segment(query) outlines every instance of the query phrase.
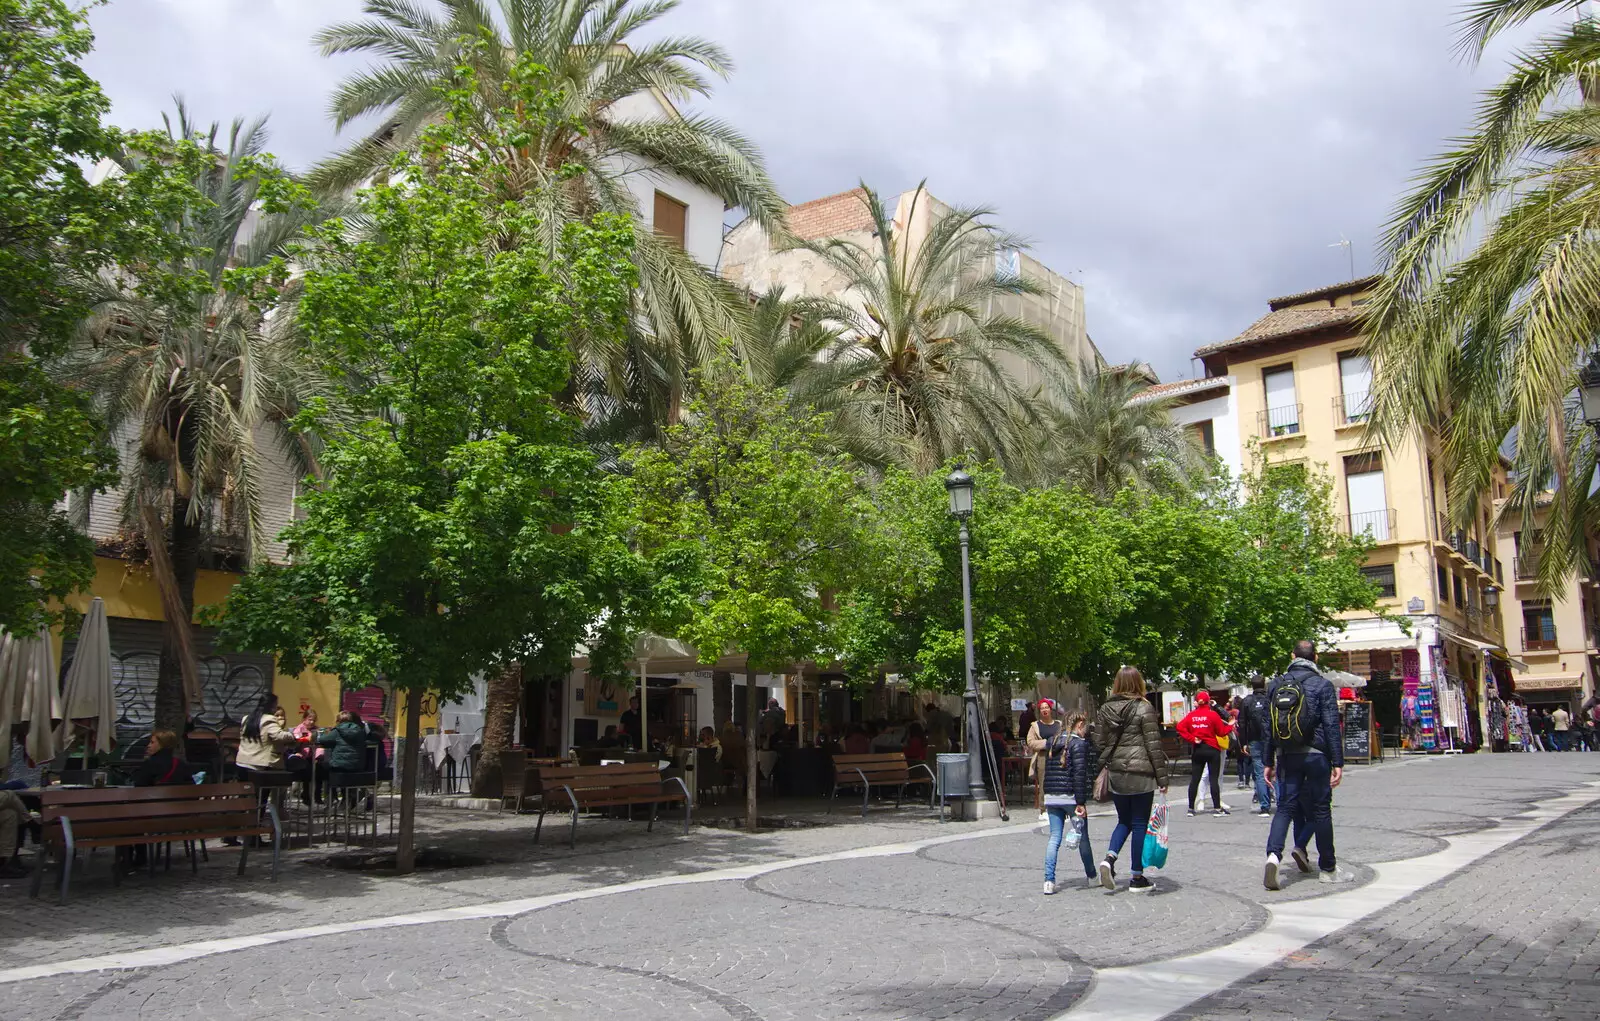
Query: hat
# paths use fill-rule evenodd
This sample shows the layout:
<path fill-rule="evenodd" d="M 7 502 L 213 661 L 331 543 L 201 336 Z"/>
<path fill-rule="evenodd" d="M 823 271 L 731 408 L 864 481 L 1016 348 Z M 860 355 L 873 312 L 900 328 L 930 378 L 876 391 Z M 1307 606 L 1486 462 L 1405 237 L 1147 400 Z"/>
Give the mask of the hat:
<path fill-rule="evenodd" d="M 1211 700 L 1210 692 L 1202 689 L 1195 694 L 1195 700 L 1197 704 L 1209 704 Z"/>
<path fill-rule="evenodd" d="M 1037 703 L 1039 707 L 1049 706 L 1053 711 L 1056 707 L 1056 703 L 1051 698 L 1040 698 Z"/>

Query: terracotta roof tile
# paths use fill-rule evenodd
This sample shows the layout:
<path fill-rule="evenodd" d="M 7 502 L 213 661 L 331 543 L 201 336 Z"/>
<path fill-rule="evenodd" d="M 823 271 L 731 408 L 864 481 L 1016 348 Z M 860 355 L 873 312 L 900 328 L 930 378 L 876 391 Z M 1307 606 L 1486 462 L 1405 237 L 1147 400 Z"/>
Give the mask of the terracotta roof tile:
<path fill-rule="evenodd" d="M 1364 310 L 1356 307 L 1336 308 L 1284 309 L 1268 313 L 1235 338 L 1199 348 L 1194 354 L 1197 358 L 1223 350 L 1240 347 L 1268 340 L 1274 340 L 1331 327 L 1350 325 L 1358 320 Z"/>
<path fill-rule="evenodd" d="M 1208 390 L 1228 386 L 1228 379 L 1224 376 L 1180 380 L 1153 385 L 1141 391 L 1132 398 L 1132 403 L 1143 403 L 1160 399 L 1168 399 L 1191 392 Z"/>
<path fill-rule="evenodd" d="M 843 233 L 873 229 L 873 222 L 865 201 L 865 191 L 858 187 L 848 191 L 790 206 L 787 212 L 787 220 L 790 231 L 798 238 L 809 241 L 836 236 Z"/>
<path fill-rule="evenodd" d="M 1367 290 L 1377 284 L 1382 276 L 1373 275 L 1293 294 L 1269 299 L 1268 304 L 1271 310 L 1279 310 L 1284 306 L 1324 297 L 1333 297 L 1351 292 Z"/>

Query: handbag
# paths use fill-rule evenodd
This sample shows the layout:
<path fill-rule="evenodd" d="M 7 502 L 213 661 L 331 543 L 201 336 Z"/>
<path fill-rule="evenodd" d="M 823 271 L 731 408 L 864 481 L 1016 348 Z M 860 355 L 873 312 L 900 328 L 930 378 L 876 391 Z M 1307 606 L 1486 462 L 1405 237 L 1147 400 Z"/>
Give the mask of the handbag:
<path fill-rule="evenodd" d="M 1144 867 L 1161 869 L 1165 867 L 1168 859 L 1169 842 L 1167 794 L 1158 794 L 1148 825 L 1141 857 Z"/>
<path fill-rule="evenodd" d="M 1109 784 L 1109 764 L 1116 749 L 1126 732 L 1128 724 L 1127 713 L 1125 712 L 1121 730 L 1116 741 L 1106 756 L 1104 765 L 1095 780 L 1092 793 L 1093 799 L 1098 803 L 1104 803 L 1111 800 L 1111 792 Z"/>

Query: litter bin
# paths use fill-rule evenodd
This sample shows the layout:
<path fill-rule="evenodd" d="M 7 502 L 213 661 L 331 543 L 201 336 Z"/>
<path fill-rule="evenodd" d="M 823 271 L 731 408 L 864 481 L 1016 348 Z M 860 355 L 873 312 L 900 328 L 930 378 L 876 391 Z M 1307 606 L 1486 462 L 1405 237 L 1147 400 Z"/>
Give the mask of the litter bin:
<path fill-rule="evenodd" d="M 946 799 L 951 798 L 964 798 L 970 795 L 970 778 L 969 757 L 965 752 L 958 753 L 938 753 L 936 765 L 937 791 L 940 804 L 940 820 L 944 821 Z"/>

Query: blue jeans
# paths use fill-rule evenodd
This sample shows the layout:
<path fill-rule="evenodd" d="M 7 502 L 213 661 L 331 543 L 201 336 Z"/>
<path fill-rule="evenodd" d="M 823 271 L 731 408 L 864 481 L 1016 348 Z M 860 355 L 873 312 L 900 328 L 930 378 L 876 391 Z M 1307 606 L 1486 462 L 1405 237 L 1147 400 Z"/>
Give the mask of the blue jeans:
<path fill-rule="evenodd" d="M 1046 811 L 1049 819 L 1050 831 L 1044 862 L 1044 881 L 1055 882 L 1058 853 L 1067 827 L 1075 817 L 1075 806 L 1062 806 L 1046 805 Z M 1087 816 L 1080 821 L 1080 838 L 1078 849 L 1087 878 L 1095 878 L 1097 874 L 1087 827 Z"/>
<path fill-rule="evenodd" d="M 1260 808 L 1270 808 L 1273 803 L 1273 794 L 1271 786 L 1265 781 L 1266 751 L 1266 740 L 1262 739 L 1250 742 L 1249 748 L 1250 754 L 1249 760 L 1254 781 L 1255 801 Z"/>
<path fill-rule="evenodd" d="M 1107 852 L 1114 855 L 1119 853 L 1130 835 L 1132 839 L 1130 871 L 1132 875 L 1143 875 L 1142 851 L 1153 805 L 1154 791 L 1140 794 L 1113 794 L 1112 799 L 1118 814 L 1118 822 L 1112 833 Z"/>
<path fill-rule="evenodd" d="M 1306 846 L 1313 834 L 1317 845 L 1319 869 L 1325 872 L 1335 871 L 1336 863 L 1331 812 L 1331 765 L 1323 754 L 1279 754 L 1278 761 L 1279 802 L 1270 826 L 1267 852 L 1281 858 L 1292 823 L 1294 828 L 1296 846 Z"/>

